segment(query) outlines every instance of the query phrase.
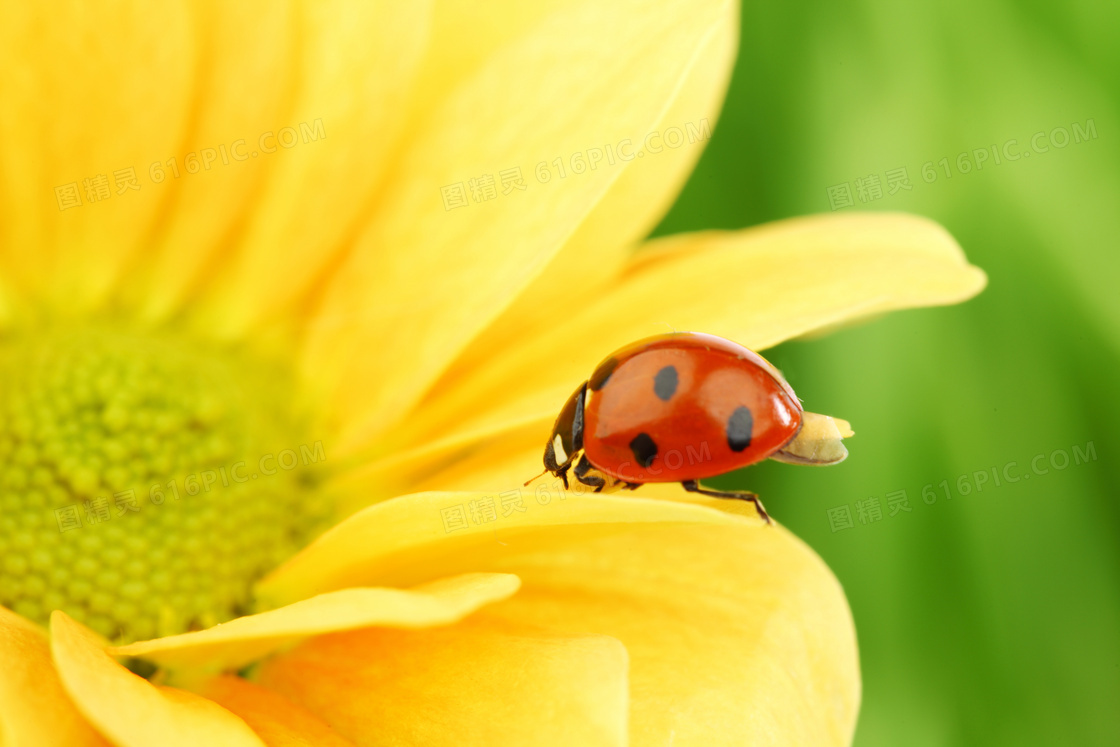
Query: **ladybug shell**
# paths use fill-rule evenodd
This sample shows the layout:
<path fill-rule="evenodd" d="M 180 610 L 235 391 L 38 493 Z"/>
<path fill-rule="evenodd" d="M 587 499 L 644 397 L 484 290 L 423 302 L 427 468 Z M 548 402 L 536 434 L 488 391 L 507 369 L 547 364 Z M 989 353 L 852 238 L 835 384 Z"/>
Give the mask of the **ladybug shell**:
<path fill-rule="evenodd" d="M 612 477 L 631 483 L 666 482 L 697 480 L 722 474 L 768 458 L 796 436 L 802 425 L 802 408 L 793 391 L 771 364 L 754 352 L 722 338 L 699 333 L 676 333 L 648 338 L 624 347 L 602 362 L 589 380 L 584 415 L 584 452 L 592 465 Z"/>

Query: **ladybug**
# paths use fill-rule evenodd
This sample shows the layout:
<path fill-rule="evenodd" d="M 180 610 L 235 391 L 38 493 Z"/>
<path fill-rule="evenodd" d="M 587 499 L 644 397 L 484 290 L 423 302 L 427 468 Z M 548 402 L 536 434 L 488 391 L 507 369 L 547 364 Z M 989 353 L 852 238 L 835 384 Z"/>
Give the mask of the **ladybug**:
<path fill-rule="evenodd" d="M 771 523 L 756 494 L 743 491 L 720 491 L 701 488 L 699 482 L 769 458 L 790 463 L 823 465 L 841 462 L 849 453 L 840 440 L 853 434 L 845 421 L 803 411 L 795 392 L 776 368 L 758 354 L 734 342 L 708 334 L 687 332 L 658 335 L 627 345 L 605 358 L 569 398 L 556 420 L 543 455 L 545 470 L 562 479 L 567 489 L 569 469 L 576 481 L 599 492 L 620 489 L 632 490 L 645 483 L 679 482 L 688 491 L 710 496 L 752 501 L 765 522 Z"/>

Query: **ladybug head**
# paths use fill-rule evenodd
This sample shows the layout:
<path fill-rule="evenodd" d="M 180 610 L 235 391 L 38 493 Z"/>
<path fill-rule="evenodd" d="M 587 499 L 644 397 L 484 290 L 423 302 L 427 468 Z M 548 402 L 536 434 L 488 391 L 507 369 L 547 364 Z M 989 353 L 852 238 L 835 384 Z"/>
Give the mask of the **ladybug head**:
<path fill-rule="evenodd" d="M 585 381 L 570 397 L 556 420 L 544 452 L 544 465 L 546 470 L 558 476 L 564 477 L 574 458 L 583 447 L 584 404 L 587 385 Z"/>

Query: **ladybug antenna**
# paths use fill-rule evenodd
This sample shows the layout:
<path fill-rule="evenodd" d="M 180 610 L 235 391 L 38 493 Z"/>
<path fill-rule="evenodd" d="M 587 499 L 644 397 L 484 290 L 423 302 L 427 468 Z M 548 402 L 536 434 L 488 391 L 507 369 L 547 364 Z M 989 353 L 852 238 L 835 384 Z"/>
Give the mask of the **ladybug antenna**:
<path fill-rule="evenodd" d="M 546 474 L 548 470 L 546 469 L 541 472 L 541 473 L 526 481 L 523 485 L 528 486 L 532 482 Z"/>

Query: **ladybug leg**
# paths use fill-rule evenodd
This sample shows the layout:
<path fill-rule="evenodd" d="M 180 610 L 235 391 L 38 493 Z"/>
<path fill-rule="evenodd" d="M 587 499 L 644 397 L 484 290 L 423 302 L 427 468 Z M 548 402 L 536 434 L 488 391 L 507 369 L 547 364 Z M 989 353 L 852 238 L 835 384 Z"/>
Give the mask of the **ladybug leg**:
<path fill-rule="evenodd" d="M 580 483 L 594 488 L 594 492 L 598 493 L 602 492 L 606 482 L 603 478 L 594 474 L 590 474 L 593 468 L 592 465 L 585 455 L 581 455 L 579 460 L 574 469 L 574 476 Z"/>
<path fill-rule="evenodd" d="M 627 482 L 603 472 L 592 463 L 585 454 L 581 454 L 574 464 L 573 477 L 578 483 L 593 488 L 593 493 L 608 493 L 622 488 L 635 489 L 638 485 Z"/>
<path fill-rule="evenodd" d="M 720 491 L 701 488 L 696 480 L 688 480 L 681 483 L 682 487 L 687 491 L 718 498 L 723 498 L 745 500 L 754 503 L 759 515 L 767 524 L 772 525 L 772 521 L 762 505 L 757 495 L 751 492 L 745 491 Z"/>
<path fill-rule="evenodd" d="M 565 491 L 569 489 L 569 484 L 568 480 L 567 473 L 570 468 L 570 464 L 559 469 L 555 474 L 560 477 L 563 483 Z"/>

